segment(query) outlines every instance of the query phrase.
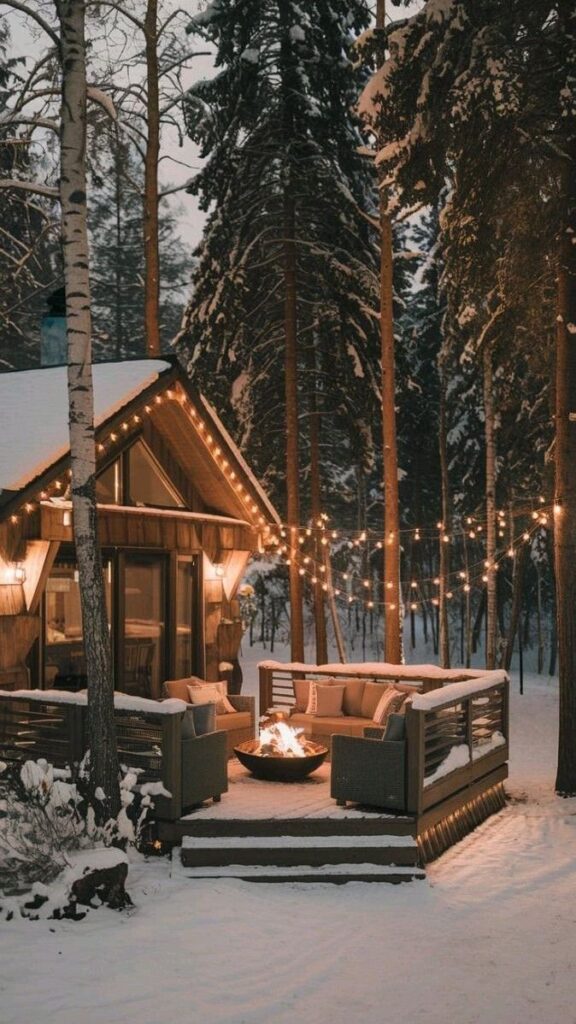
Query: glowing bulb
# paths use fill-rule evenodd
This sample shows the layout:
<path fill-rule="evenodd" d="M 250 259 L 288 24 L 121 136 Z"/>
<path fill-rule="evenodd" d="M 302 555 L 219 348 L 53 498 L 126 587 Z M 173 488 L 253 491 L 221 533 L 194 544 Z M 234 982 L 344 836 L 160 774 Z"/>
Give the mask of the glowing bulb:
<path fill-rule="evenodd" d="M 471 588 L 469 584 L 465 584 L 463 588 L 464 592 L 469 593 Z"/>
<path fill-rule="evenodd" d="M 417 605 L 416 603 L 412 603 L 410 606 L 411 610 L 413 611 L 417 610 Z"/>

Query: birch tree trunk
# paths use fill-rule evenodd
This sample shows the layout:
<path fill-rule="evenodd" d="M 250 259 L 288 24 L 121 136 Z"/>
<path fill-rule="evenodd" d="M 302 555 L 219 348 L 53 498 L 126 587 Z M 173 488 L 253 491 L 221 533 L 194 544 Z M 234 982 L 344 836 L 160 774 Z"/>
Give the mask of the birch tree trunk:
<path fill-rule="evenodd" d="M 384 591 L 385 597 L 384 612 L 385 634 L 384 658 L 386 662 L 400 664 L 402 659 L 400 571 L 400 543 L 398 489 L 398 473 L 395 398 L 395 357 L 393 311 L 393 249 L 392 226 L 387 210 L 385 191 L 380 188 L 381 263 L 380 268 L 380 324 L 381 346 L 382 398 L 384 523 Z M 377 0 L 376 27 L 380 30 L 385 29 L 385 0 Z"/>
<path fill-rule="evenodd" d="M 555 500 L 558 511 L 555 517 L 555 555 L 560 707 L 559 712 L 559 740 L 556 791 L 565 796 L 576 796 L 576 333 L 576 244 L 576 137 L 573 133 L 565 148 L 567 155 L 563 160 L 561 183 L 564 215 L 561 227 L 558 278 L 558 311 L 556 335 L 556 391 Z M 576 21 L 572 9 L 567 4 L 565 14 L 567 25 Z"/>
<path fill-rule="evenodd" d="M 85 0 L 63 0 L 58 6 L 61 34 L 62 81 L 60 190 L 68 343 L 68 385 L 74 536 L 78 568 L 88 687 L 89 778 L 93 796 L 99 788 L 105 799 L 95 801 L 98 817 L 104 821 L 119 810 L 120 802 L 116 740 L 115 736 L 110 644 L 100 552 L 97 542 L 95 478 L 96 469 L 91 354 L 91 323 L 85 156 L 86 140 Z"/>
<path fill-rule="evenodd" d="M 159 310 L 160 286 L 158 214 L 158 168 L 160 140 L 159 90 L 157 0 L 147 0 L 147 5 L 144 25 L 147 78 L 147 135 L 145 159 L 144 200 L 145 320 L 146 354 L 150 359 L 160 356 Z"/>
<path fill-rule="evenodd" d="M 490 670 L 496 668 L 497 606 L 496 575 L 496 515 L 495 492 L 496 459 L 495 444 L 495 415 L 493 391 L 492 355 L 489 343 L 485 340 L 483 348 L 483 392 L 485 423 L 486 469 L 486 560 L 489 564 L 486 568 L 486 668 Z"/>

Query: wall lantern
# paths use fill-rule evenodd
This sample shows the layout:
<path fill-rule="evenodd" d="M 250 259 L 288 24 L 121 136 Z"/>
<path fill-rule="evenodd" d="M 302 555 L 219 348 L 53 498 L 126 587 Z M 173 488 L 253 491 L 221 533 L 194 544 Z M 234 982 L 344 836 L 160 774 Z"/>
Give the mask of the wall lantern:
<path fill-rule="evenodd" d="M 7 585 L 14 585 L 23 584 L 26 580 L 26 569 L 22 563 L 9 563 L 0 574 L 0 584 Z"/>

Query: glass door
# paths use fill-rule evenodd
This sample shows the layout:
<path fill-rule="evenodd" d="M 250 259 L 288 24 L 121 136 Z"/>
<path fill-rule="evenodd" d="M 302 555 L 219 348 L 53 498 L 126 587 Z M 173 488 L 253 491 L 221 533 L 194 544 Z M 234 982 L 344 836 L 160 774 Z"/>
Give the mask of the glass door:
<path fill-rule="evenodd" d="M 164 677 L 165 659 L 166 613 L 166 574 L 167 560 L 160 556 L 125 552 L 124 559 L 122 603 L 123 607 L 122 654 L 123 676 L 120 687 L 125 692 L 154 699 L 161 698 L 161 684 Z"/>
<path fill-rule="evenodd" d="M 197 657 L 198 639 L 198 562 L 194 556 L 178 558 L 176 574 L 176 629 L 175 652 L 175 678 L 183 678 L 188 677 L 198 671 Z"/>

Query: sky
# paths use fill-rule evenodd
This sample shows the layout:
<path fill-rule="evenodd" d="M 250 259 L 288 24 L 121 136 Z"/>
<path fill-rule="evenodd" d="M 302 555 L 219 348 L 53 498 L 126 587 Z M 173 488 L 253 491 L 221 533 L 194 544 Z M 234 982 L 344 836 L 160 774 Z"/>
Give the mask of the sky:
<path fill-rule="evenodd" d="M 163 134 L 162 157 L 159 172 L 161 187 L 180 185 L 188 181 L 201 166 L 198 148 L 184 135 L 181 139 L 176 131 L 167 129 Z M 26 55 L 26 66 L 28 70 L 44 48 L 44 35 L 25 14 L 12 10 L 0 0 L 0 14 L 6 17 L 10 27 L 12 56 Z M 200 241 L 206 216 L 199 208 L 197 198 L 181 192 L 170 198 L 169 202 L 177 208 L 181 236 L 185 244 L 192 249 Z M 206 6 L 206 0 L 184 0 L 183 4 L 175 0 L 159 0 L 160 15 L 178 10 L 182 12 L 180 23 L 183 33 L 187 18 Z M 212 58 L 202 55 L 192 61 L 184 79 L 184 85 L 188 87 L 201 78 L 210 76 L 214 70 Z M 395 21 L 417 11 L 422 5 L 421 0 L 417 0 L 407 7 L 394 7 L 388 4 L 388 14 Z M 104 33 L 100 42 L 113 60 L 118 50 L 111 35 Z M 47 12 L 52 9 L 52 3 L 35 3 L 36 8 Z M 193 48 L 204 50 L 208 47 L 200 40 L 193 43 Z M 129 47 L 134 51 L 137 45 L 130 43 Z"/>

